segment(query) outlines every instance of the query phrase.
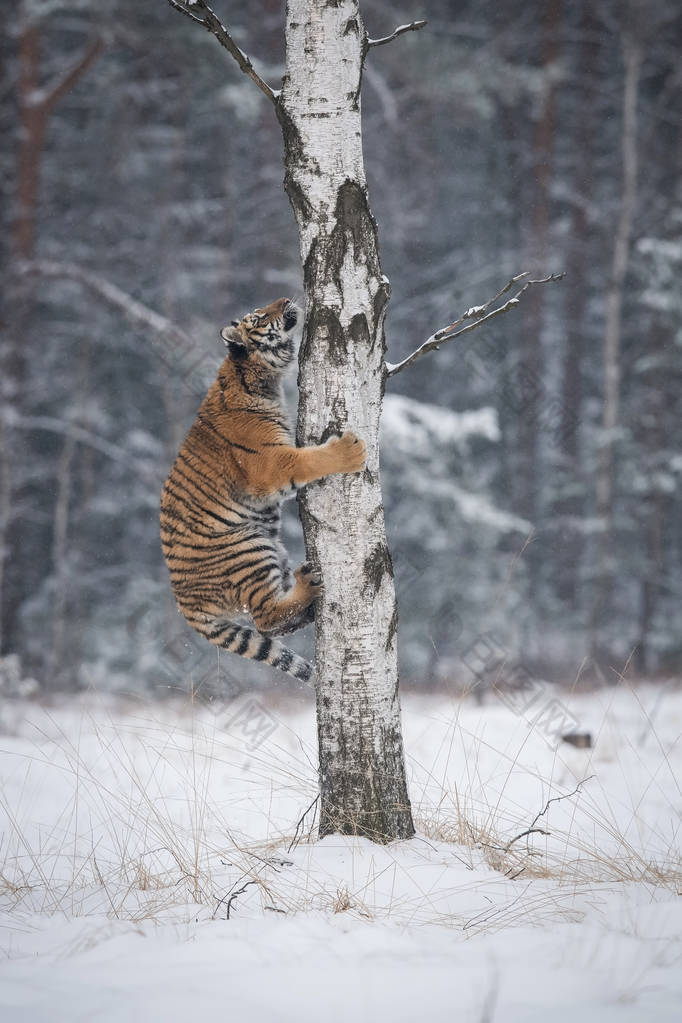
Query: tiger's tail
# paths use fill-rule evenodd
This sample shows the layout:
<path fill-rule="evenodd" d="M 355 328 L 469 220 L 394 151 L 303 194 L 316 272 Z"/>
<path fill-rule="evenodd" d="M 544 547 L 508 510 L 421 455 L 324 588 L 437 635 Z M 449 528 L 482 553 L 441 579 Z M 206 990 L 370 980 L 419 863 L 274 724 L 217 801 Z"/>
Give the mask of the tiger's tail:
<path fill-rule="evenodd" d="M 191 621 L 192 626 L 203 635 L 213 644 L 245 658 L 267 664 L 287 674 L 304 683 L 309 683 L 313 673 L 313 666 L 307 661 L 276 640 L 263 635 L 253 628 L 229 621 L 206 623 Z"/>

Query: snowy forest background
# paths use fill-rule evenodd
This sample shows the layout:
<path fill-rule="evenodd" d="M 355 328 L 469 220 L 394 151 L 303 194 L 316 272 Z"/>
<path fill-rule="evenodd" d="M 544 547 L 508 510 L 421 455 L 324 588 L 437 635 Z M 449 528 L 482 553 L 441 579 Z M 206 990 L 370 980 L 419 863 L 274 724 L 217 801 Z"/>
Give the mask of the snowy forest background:
<path fill-rule="evenodd" d="M 518 309 L 420 361 L 388 384 L 383 433 L 383 479 L 400 608 L 402 679 L 416 685 L 468 682 L 471 647 L 482 639 L 499 657 L 550 679 L 613 680 L 623 670 L 645 675 L 678 672 L 682 666 L 682 396 L 680 130 L 682 14 L 674 0 L 638 3 L 549 0 L 396 4 L 366 0 L 362 8 L 370 36 L 384 36 L 399 23 L 427 17 L 428 28 L 370 52 L 363 85 L 364 143 L 370 194 L 392 292 L 387 324 L 388 358 L 394 363 L 468 307 L 488 300 L 514 273 L 567 271 L 566 280 L 529 291 Z M 196 641 L 174 609 L 158 538 L 158 499 L 163 478 L 223 355 L 219 327 L 280 295 L 303 296 L 297 237 L 283 182 L 281 130 L 269 105 L 209 35 L 176 15 L 165 2 L 24 0 L 13 6 L 1 38 L 2 358 L 0 490 L 0 608 L 5 680 L 32 675 L 45 690 L 89 686 L 127 688 L 267 684 L 274 678 Z M 266 79 L 276 88 L 283 70 L 283 3 L 275 0 L 245 5 L 216 1 L 215 8 Z M 613 390 L 604 387 L 608 305 L 620 311 Z M 295 503 L 289 504 L 284 539 L 295 559 L 303 550 Z M 626 234 L 626 266 L 614 266 L 614 252 Z M 627 114 L 627 67 L 636 101 Z M 300 651 L 311 645 L 310 629 L 294 641 Z"/>

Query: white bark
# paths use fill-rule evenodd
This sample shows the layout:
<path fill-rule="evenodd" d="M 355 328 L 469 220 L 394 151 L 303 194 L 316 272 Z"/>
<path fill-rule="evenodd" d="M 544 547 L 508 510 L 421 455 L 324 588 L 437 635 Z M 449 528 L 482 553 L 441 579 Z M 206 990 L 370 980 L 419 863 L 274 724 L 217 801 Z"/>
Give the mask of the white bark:
<path fill-rule="evenodd" d="M 336 831 L 361 834 L 384 841 L 414 833 L 405 779 L 399 705 L 396 642 L 397 614 L 391 561 L 386 542 L 379 474 L 379 426 L 384 380 L 384 316 L 390 288 L 381 271 L 375 222 L 369 209 L 362 153 L 360 85 L 367 40 L 356 0 L 321 3 L 310 0 L 288 0 L 286 30 L 287 68 L 277 108 L 285 139 L 286 187 L 297 219 L 304 270 L 306 321 L 300 355 L 298 444 L 318 443 L 349 427 L 367 443 L 368 459 L 364 474 L 331 477 L 307 488 L 300 500 L 309 558 L 321 567 L 325 590 L 317 605 L 316 662 L 321 798 L 321 834 Z"/>

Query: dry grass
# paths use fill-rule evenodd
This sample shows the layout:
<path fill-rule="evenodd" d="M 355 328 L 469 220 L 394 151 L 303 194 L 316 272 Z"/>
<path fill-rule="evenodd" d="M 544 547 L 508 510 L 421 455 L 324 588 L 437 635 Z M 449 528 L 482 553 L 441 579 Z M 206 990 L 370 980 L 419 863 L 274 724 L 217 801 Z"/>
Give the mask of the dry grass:
<path fill-rule="evenodd" d="M 486 743 L 476 739 L 461 788 L 449 786 L 447 769 L 454 743 L 473 737 L 459 735 L 458 715 L 444 731 L 438 770 L 416 764 L 421 781 L 413 793 L 419 837 L 409 845 L 411 860 L 400 845 L 372 852 L 368 842 L 353 850 L 353 878 L 341 878 L 333 865 L 326 873 L 315 858 L 313 814 L 297 820 L 315 796 L 315 768 L 312 749 L 288 736 L 284 747 L 273 742 L 247 753 L 206 716 L 192 708 L 186 728 L 177 727 L 177 715 L 125 717 L 124 724 L 84 715 L 77 738 L 52 714 L 37 734 L 33 754 L 25 757 L 24 779 L 14 787 L 13 798 L 0 796 L 8 827 L 0 847 L 0 894 L 7 910 L 70 917 L 101 913 L 134 922 L 269 911 L 343 913 L 363 919 L 389 918 L 402 924 L 433 923 L 459 928 L 469 935 L 526 922 L 572 917 L 577 895 L 597 898 L 600 886 L 636 882 L 678 892 L 682 889 L 682 867 L 674 833 L 663 857 L 647 859 L 619 828 L 596 778 L 568 788 L 546 779 L 547 798 L 530 817 L 521 807 L 517 815 L 502 805 L 506 787 L 519 765 L 520 750 L 496 753 L 507 772 L 496 799 L 489 803 L 471 794 L 486 789 L 478 758 Z M 47 827 L 32 820 L 30 794 L 36 771 L 57 771 L 66 799 Z M 239 800 L 241 831 L 234 827 L 230 802 L 220 803 L 230 778 L 229 800 Z M 272 806 L 285 797 L 293 808 L 286 820 L 274 819 Z M 438 867 L 445 847 L 458 873 Z M 587 839 L 585 822 L 591 822 L 604 843 Z M 260 815 L 252 833 L 243 825 L 252 811 Z M 474 910 L 457 908 L 473 895 L 481 894 Z M 664 769 L 673 769 L 659 740 Z"/>
<path fill-rule="evenodd" d="M 461 850 L 479 853 L 490 868 L 510 878 L 553 880 L 562 885 L 610 882 L 639 883 L 665 888 L 682 895 L 682 861 L 677 850 L 671 847 L 669 859 L 647 859 L 620 834 L 612 830 L 612 836 L 620 848 L 618 855 L 604 853 L 571 831 L 556 830 L 546 833 L 554 842 L 537 845 L 532 835 L 525 836 L 516 844 L 522 832 L 510 839 L 487 820 L 483 822 L 459 813 L 453 816 L 446 813 L 418 817 L 418 829 L 430 839 L 454 844 Z"/>
<path fill-rule="evenodd" d="M 212 775 L 219 756 L 210 728 L 197 735 L 194 715 L 189 732 L 172 729 L 157 721 L 141 720 L 137 726 L 122 727 L 88 720 L 95 746 L 84 753 L 54 718 L 48 715 L 53 735 L 42 734 L 34 756 L 28 757 L 17 807 L 0 795 L 0 805 L 9 824 L 0 849 L 0 887 L 5 905 L 45 914 L 85 915 L 105 908 L 110 916 L 134 920 L 157 918 L 189 903 L 215 912 L 232 894 L 231 876 L 256 882 L 267 894 L 258 870 L 259 861 L 227 829 L 224 810 L 211 801 Z M 48 829 L 27 824 L 21 795 L 29 789 L 33 772 L 48 768 L 63 775 L 71 795 Z M 230 748 L 220 752 L 230 757 Z"/>
<path fill-rule="evenodd" d="M 503 796 L 513 773 L 519 769 L 520 747 L 511 755 L 496 750 L 501 762 L 506 763 L 506 774 L 495 803 L 476 801 L 469 794 L 480 780 L 478 758 L 483 744 L 475 745 L 473 757 L 467 759 L 468 784 L 462 789 L 449 786 L 429 772 L 416 815 L 418 830 L 428 838 L 456 845 L 472 866 L 476 855 L 480 855 L 488 866 L 505 877 L 554 881 L 561 885 L 589 885 L 605 883 L 642 883 L 678 893 L 682 892 L 682 857 L 678 836 L 679 806 L 667 801 L 672 834 L 667 838 L 657 835 L 664 854 L 647 858 L 627 837 L 617 823 L 617 815 L 597 775 L 590 773 L 591 756 L 585 759 L 585 774 L 574 787 L 561 791 L 552 778 L 558 765 L 564 768 L 561 747 L 555 752 L 551 778 L 545 779 L 543 787 L 553 794 L 542 803 L 534 816 L 511 815 L 501 807 Z M 660 766 L 670 774 L 679 788 L 669 756 L 637 694 L 633 692 L 646 723 L 645 729 L 660 751 Z M 569 813 L 565 824 L 550 823 L 553 804 L 561 804 Z M 638 824 L 640 807 L 633 807 L 630 827 Z M 451 742 L 459 727 L 458 715 L 452 723 Z M 595 837 L 590 841 L 584 836 L 588 822 Z M 579 813 L 581 828 L 574 826 Z M 631 753 L 633 745 L 623 738 Z M 462 743 L 472 737 L 461 735 Z"/>
<path fill-rule="evenodd" d="M 337 889 L 336 896 L 332 904 L 332 910 L 335 914 L 349 911 L 353 905 L 351 894 L 346 886 L 342 886 Z"/>

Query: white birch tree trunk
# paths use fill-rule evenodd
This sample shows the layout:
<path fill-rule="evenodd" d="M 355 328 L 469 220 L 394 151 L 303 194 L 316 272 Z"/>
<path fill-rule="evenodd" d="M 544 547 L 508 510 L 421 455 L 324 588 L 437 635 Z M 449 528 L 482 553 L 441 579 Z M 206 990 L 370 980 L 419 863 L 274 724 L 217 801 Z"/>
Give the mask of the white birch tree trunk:
<path fill-rule="evenodd" d="M 288 0 L 286 30 L 286 73 L 277 109 L 285 140 L 285 184 L 299 228 L 304 277 L 306 316 L 300 356 L 298 444 L 321 443 L 331 434 L 352 429 L 368 444 L 367 470 L 352 476 L 334 476 L 306 488 L 299 500 L 309 558 L 321 568 L 325 590 L 318 602 L 316 621 L 316 678 L 321 802 L 320 835 L 336 832 L 358 834 L 380 841 L 409 837 L 414 833 L 405 775 L 397 671 L 397 615 L 391 558 L 386 542 L 379 472 L 379 427 L 385 375 L 384 317 L 390 289 L 380 267 L 376 224 L 369 208 L 362 153 L 360 90 L 367 39 L 356 0 Z"/>

